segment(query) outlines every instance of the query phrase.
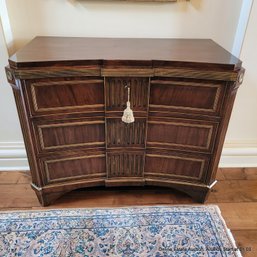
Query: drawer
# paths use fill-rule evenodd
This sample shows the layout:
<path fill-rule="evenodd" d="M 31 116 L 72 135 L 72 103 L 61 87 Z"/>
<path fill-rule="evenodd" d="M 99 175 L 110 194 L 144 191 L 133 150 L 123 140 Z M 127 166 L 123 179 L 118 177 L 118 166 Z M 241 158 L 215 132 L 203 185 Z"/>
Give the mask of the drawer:
<path fill-rule="evenodd" d="M 75 148 L 80 147 L 88 148 L 105 147 L 105 124 L 103 118 L 101 119 L 92 121 L 87 119 L 81 120 L 68 120 L 62 121 L 34 122 L 33 123 L 37 141 L 39 148 L 39 152 L 56 151 L 63 149 Z"/>
<path fill-rule="evenodd" d="M 127 123 L 122 122 L 121 117 L 117 118 L 107 118 L 106 121 L 106 132 L 107 144 L 107 148 L 118 147 L 139 147 L 144 148 L 145 146 L 146 123 L 146 118 L 135 118 L 135 122 L 127 124 Z"/>
<path fill-rule="evenodd" d="M 212 152 L 217 131 L 218 123 L 203 121 L 190 120 L 182 119 L 172 119 L 164 118 L 160 120 L 151 118 L 148 122 L 147 139 L 147 147 L 167 149 L 176 149 L 188 151 L 194 151 L 210 153 Z"/>
<path fill-rule="evenodd" d="M 225 82 L 203 82 L 163 80 L 151 80 L 150 94 L 149 107 L 149 111 L 160 112 L 171 112 L 194 113 L 203 114 L 216 116 L 220 115 L 221 108 L 224 96 L 226 84 Z"/>
<path fill-rule="evenodd" d="M 107 152 L 107 177 L 110 178 L 119 178 L 130 177 L 128 178 L 137 177 L 141 177 L 143 176 L 144 164 L 145 152 L 143 151 L 121 151 L 123 152 L 118 151 L 112 152 Z"/>
<path fill-rule="evenodd" d="M 148 106 L 149 90 L 149 78 L 141 77 L 106 77 L 105 80 L 106 110 L 109 111 L 120 111 L 126 108 L 126 103 L 128 99 L 128 91 L 126 86 L 130 86 L 130 96 L 131 108 L 135 111 L 147 111 Z"/>
<path fill-rule="evenodd" d="M 32 115 L 36 115 L 55 114 L 71 112 L 81 112 L 104 111 L 104 87 L 102 79 L 96 79 L 82 78 L 80 79 L 66 79 L 68 80 L 60 79 L 59 80 L 53 79 L 29 80 L 25 81 L 27 94 L 31 112 Z"/>
<path fill-rule="evenodd" d="M 150 178 L 170 180 L 177 180 L 192 181 L 203 182 L 208 171 L 209 160 L 209 156 L 202 155 L 184 154 L 184 155 L 176 153 L 168 153 L 152 152 L 146 154 L 145 161 L 145 169 L 144 174 L 145 178 Z"/>
<path fill-rule="evenodd" d="M 44 158 L 40 159 L 40 163 L 42 166 L 44 182 L 46 184 L 57 183 L 66 181 L 70 181 L 86 179 L 103 178 L 103 180 L 106 176 L 106 167 L 105 154 L 98 153 L 96 154 L 82 154 L 75 156 L 66 156 L 64 155 L 59 157 L 53 158 L 54 157 Z"/>

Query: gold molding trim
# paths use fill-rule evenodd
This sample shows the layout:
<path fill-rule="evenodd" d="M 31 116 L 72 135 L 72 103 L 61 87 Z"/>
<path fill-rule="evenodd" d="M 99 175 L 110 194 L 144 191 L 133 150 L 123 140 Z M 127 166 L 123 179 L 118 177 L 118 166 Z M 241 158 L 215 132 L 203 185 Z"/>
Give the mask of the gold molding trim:
<path fill-rule="evenodd" d="M 98 178 L 87 179 L 79 180 L 75 180 L 60 181 L 59 183 L 49 184 L 45 184 L 45 185 L 41 187 L 37 187 L 35 184 L 31 183 L 31 187 L 32 186 L 34 190 L 40 191 L 44 191 L 45 193 L 49 192 L 53 192 L 60 191 L 60 188 L 63 188 L 63 186 L 69 186 L 84 185 L 81 187 L 85 187 L 87 184 L 96 183 L 100 186 L 104 186 L 105 178 L 106 177 L 100 177 Z M 105 172 L 104 175 L 106 175 Z"/>
<path fill-rule="evenodd" d="M 60 148 L 64 148 L 76 146 L 90 146 L 105 145 L 105 142 L 92 142 L 84 143 L 72 144 L 68 144 L 56 146 L 50 146 L 46 147 L 44 141 L 44 139 L 42 129 L 47 128 L 61 127 L 78 126 L 96 124 L 103 124 L 106 122 L 102 121 L 85 121 L 83 122 L 73 122 L 61 123 L 47 124 L 41 125 L 37 125 L 39 137 L 40 145 L 42 150 L 56 149 Z"/>
<path fill-rule="evenodd" d="M 101 74 L 101 69 L 96 67 L 91 68 L 87 66 L 71 66 L 67 67 L 54 67 L 48 68 L 50 67 L 44 67 L 43 69 L 39 68 L 40 69 L 34 68 L 24 69 L 12 69 L 14 77 L 18 79 L 28 79 L 45 78 L 52 77 L 50 78 L 57 77 L 67 77 L 88 76 L 100 76 Z"/>
<path fill-rule="evenodd" d="M 49 169 L 48 164 L 51 163 L 67 161 L 72 160 L 76 160 L 92 158 L 105 158 L 105 154 L 99 154 L 97 155 L 91 155 L 85 156 L 71 157 L 58 159 L 50 160 L 43 161 L 45 169 L 46 178 L 48 183 L 58 181 L 65 180 L 65 178 L 54 179 L 50 179 L 49 173 Z M 86 176 L 88 175 L 82 175 L 84 176 L 79 175 L 81 176 L 77 176 L 69 177 L 69 179 L 76 178 L 88 177 Z M 106 173 L 98 172 L 94 172 L 94 174 L 100 174 L 106 176 Z"/>
<path fill-rule="evenodd" d="M 93 173 L 95 174 L 90 174 L 75 176 L 63 178 L 53 179 L 48 180 L 50 179 L 47 176 L 47 181 L 48 183 L 63 181 L 67 181 L 71 179 L 75 179 L 73 178 L 77 179 L 90 178 L 95 178 L 102 177 L 106 176 L 106 173 Z"/>
<path fill-rule="evenodd" d="M 191 180 L 193 177 L 193 179 L 197 179 L 200 180 L 201 178 L 201 176 L 200 175 L 196 177 L 181 175 L 171 174 L 156 172 L 157 173 L 153 172 L 146 172 L 143 174 L 155 177 L 161 177 L 165 178 L 169 177 L 173 178 L 177 177 L 180 178 L 186 178 Z"/>
<path fill-rule="evenodd" d="M 117 68 L 102 68 L 101 71 L 101 75 L 103 76 L 122 77 L 130 76 L 133 77 L 149 77 L 153 76 L 153 69 L 151 68 Z"/>
<path fill-rule="evenodd" d="M 137 68 L 121 68 L 117 69 L 113 68 L 107 68 L 83 66 L 69 66 L 67 67 L 44 67 L 44 69 L 36 68 L 23 68 L 15 69 L 11 68 L 13 76 L 17 79 L 29 79 L 53 77 L 65 77 L 88 76 L 146 76 L 150 77 L 154 76 L 191 78 L 206 79 L 222 80 L 227 81 L 237 81 L 238 75 L 238 71 L 206 71 L 183 68 L 147 68 L 143 69 Z"/>
<path fill-rule="evenodd" d="M 154 76 L 170 77 L 185 78 L 207 79 L 230 81 L 237 81 L 238 73 L 238 71 L 226 71 L 228 72 L 220 71 L 207 71 L 190 69 L 170 68 L 154 68 Z"/>
<path fill-rule="evenodd" d="M 206 184 L 200 183 L 202 184 L 198 183 L 190 182 L 186 181 L 170 180 L 157 179 L 153 178 L 145 178 L 146 186 L 148 181 L 151 182 L 170 184 L 172 185 L 175 184 L 186 186 L 193 186 L 197 187 L 204 188 L 208 189 L 208 186 Z"/>
<path fill-rule="evenodd" d="M 173 124 L 186 127 L 206 128 L 210 130 L 209 131 L 206 144 L 207 143 L 205 147 L 192 145 L 188 145 L 172 143 L 159 142 L 147 141 L 147 145 L 151 145 L 155 144 L 160 145 L 174 146 L 178 146 L 190 148 L 195 148 L 199 149 L 199 148 L 203 149 L 208 150 L 210 146 L 211 140 L 213 133 L 213 129 L 214 125 L 205 125 L 191 124 L 176 122 L 166 122 L 152 121 L 148 121 L 148 124 L 161 124 L 168 125 Z"/>
<path fill-rule="evenodd" d="M 175 85 L 179 86 L 181 85 L 197 87 L 204 87 L 215 88 L 217 89 L 213 104 L 213 106 L 211 109 L 203 108 L 192 107 L 178 106 L 171 105 L 169 106 L 165 105 L 161 105 L 149 104 L 149 107 L 158 108 L 163 108 L 167 109 L 169 108 L 176 109 L 180 109 L 196 111 L 215 112 L 217 111 L 218 103 L 221 93 L 221 86 L 223 85 L 209 84 L 205 84 L 190 82 L 185 82 L 167 81 L 163 81 L 155 80 L 150 82 L 152 83 L 150 84 L 163 84 L 172 86 Z"/>
<path fill-rule="evenodd" d="M 81 156 L 73 157 L 63 158 L 50 160 L 46 160 L 45 163 L 50 163 L 59 162 L 71 160 L 85 159 L 90 158 L 105 157 L 105 154 L 94 154 L 96 155 L 91 155 Z"/>
<path fill-rule="evenodd" d="M 207 161 L 203 159 L 191 158 L 185 157 L 181 157 L 173 155 L 167 155 L 151 154 L 146 154 L 145 157 L 156 158 L 164 158 L 173 159 L 186 160 L 199 162 L 201 163 L 200 172 L 198 177 L 194 177 L 200 179 L 201 179 L 203 174 L 204 168 L 204 166 L 206 162 Z M 148 172 L 144 172 L 144 174 L 148 174 Z M 173 175 L 176 176 L 180 176 L 178 175 Z M 182 177 L 186 177 L 188 176 L 184 176 Z M 160 173 L 155 173 L 158 174 Z M 164 175 L 163 173 L 162 175 Z M 165 175 L 167 175 L 166 173 Z"/>
<path fill-rule="evenodd" d="M 57 85 L 74 84 L 79 84 L 81 83 L 86 84 L 99 83 L 103 83 L 103 80 L 80 80 L 78 81 L 68 81 L 48 82 L 40 82 L 32 83 L 30 89 L 31 87 L 31 91 L 33 106 L 35 112 L 39 112 L 59 110 L 68 110 L 84 108 L 99 108 L 104 107 L 104 104 L 83 105 L 71 106 L 56 107 L 40 108 L 38 106 L 36 92 L 36 87 L 44 87 Z"/>

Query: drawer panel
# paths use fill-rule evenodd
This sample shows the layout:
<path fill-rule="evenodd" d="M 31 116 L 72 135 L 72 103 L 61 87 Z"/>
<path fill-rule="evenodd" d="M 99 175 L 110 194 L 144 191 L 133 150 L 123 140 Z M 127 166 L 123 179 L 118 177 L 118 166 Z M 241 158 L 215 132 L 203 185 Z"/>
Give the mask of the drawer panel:
<path fill-rule="evenodd" d="M 70 148 L 77 147 L 81 146 L 89 148 L 101 147 L 105 147 L 105 125 L 103 120 L 98 120 L 94 121 L 86 120 L 81 121 L 75 120 L 69 120 L 67 121 L 51 122 L 45 123 L 35 122 L 33 123 L 36 131 L 36 135 L 40 151 L 58 150 L 66 148 Z"/>
<path fill-rule="evenodd" d="M 135 111 L 147 111 L 148 105 L 149 80 L 150 78 L 138 77 L 106 77 L 105 80 L 106 105 L 106 111 L 120 111 L 126 108 L 126 103 L 128 99 L 128 91 L 126 85 L 130 85 L 130 96 L 131 108 Z"/>
<path fill-rule="evenodd" d="M 147 143 L 147 147 L 165 148 L 195 151 L 200 151 L 209 153 L 212 152 L 213 147 L 218 125 L 217 123 L 201 121 L 196 121 L 180 119 L 165 119 L 160 120 L 148 120 Z"/>
<path fill-rule="evenodd" d="M 225 87 L 225 83 L 221 82 L 217 83 L 203 83 L 183 81 L 161 80 L 151 80 L 150 98 L 150 102 L 149 111 L 161 111 L 165 112 L 169 111 L 198 113 L 202 113 L 210 115 L 220 115 L 220 109 L 224 94 Z"/>
<path fill-rule="evenodd" d="M 54 159 L 50 159 L 40 160 L 43 166 L 45 181 L 46 184 L 52 183 L 56 183 L 70 180 L 74 181 L 75 180 L 90 178 L 97 178 L 101 177 L 106 178 L 106 169 L 105 154 L 93 154 L 95 155 L 90 155 L 67 157 L 62 157 Z"/>
<path fill-rule="evenodd" d="M 104 88 L 102 79 L 83 79 L 77 80 L 73 79 L 65 80 L 58 80 L 54 79 L 50 80 L 43 79 L 41 80 L 36 80 L 26 81 L 26 86 L 30 103 L 30 107 L 32 115 L 37 115 L 49 113 L 53 113 L 55 114 L 59 113 L 83 111 L 91 112 L 92 111 L 104 111 Z"/>
<path fill-rule="evenodd" d="M 141 177 L 143 176 L 144 164 L 144 155 L 145 157 L 144 151 L 128 151 L 124 152 L 108 152 L 107 155 L 107 170 L 108 178 L 123 177 Z"/>
<path fill-rule="evenodd" d="M 145 147 L 145 143 L 146 123 L 146 119 L 144 118 L 135 118 L 135 122 L 129 124 L 122 122 L 121 118 L 107 118 L 106 121 L 106 132 L 107 144 L 107 148 L 116 147 L 126 147 L 130 146 L 139 147 Z"/>
<path fill-rule="evenodd" d="M 144 174 L 145 178 L 172 179 L 194 181 L 203 181 L 205 177 L 208 167 L 209 161 L 209 157 L 202 155 L 179 155 L 175 153 L 174 154 L 156 153 L 146 154 L 145 161 L 145 169 Z"/>

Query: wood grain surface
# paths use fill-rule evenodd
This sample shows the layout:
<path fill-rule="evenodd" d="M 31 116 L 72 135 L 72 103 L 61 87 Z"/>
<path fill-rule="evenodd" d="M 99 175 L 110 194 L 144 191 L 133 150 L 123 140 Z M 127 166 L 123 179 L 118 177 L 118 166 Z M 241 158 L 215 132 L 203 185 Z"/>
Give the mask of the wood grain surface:
<path fill-rule="evenodd" d="M 10 58 L 9 62 L 12 67 L 31 67 L 61 64 L 70 64 L 74 63 L 82 65 L 93 64 L 98 65 L 104 62 L 104 66 L 111 66 L 120 62 L 124 61 L 128 64 L 138 65 L 142 67 L 142 63 L 146 66 L 164 66 L 170 63 L 174 67 L 182 65 L 188 67 L 192 66 L 196 67 L 195 63 L 204 68 L 213 67 L 229 70 L 233 70 L 241 67 L 241 61 L 209 39 L 158 39 L 126 38 L 107 38 L 51 37 L 37 37 Z"/>
<path fill-rule="evenodd" d="M 210 39 L 167 39 L 85 38 L 37 37 L 9 59 L 10 66 L 6 70 L 7 78 L 13 88 L 23 133 L 32 176 L 32 186 L 43 206 L 49 205 L 63 194 L 75 189 L 94 186 L 126 186 L 145 185 L 169 187 L 187 193 L 198 202 L 205 201 L 214 182 L 224 140 L 237 90 L 242 81 L 244 70 L 241 66 L 242 62 Z M 130 92 L 130 101 L 136 122 L 129 124 L 122 123 L 121 119 L 128 100 L 128 92 Z"/>
<path fill-rule="evenodd" d="M 31 179 L 28 172 L 15 171 L 13 172 L 0 172 L 0 210 L 24 210 L 41 209 L 72 208 L 93 208 L 150 205 L 196 204 L 191 198 L 180 192 L 171 189 L 151 187 L 143 189 L 133 188 L 102 188 L 77 190 L 66 194 L 49 207 L 41 207 L 34 192 L 30 186 Z M 227 168 L 218 170 L 217 176 L 219 183 L 215 186 L 210 194 L 207 204 L 215 204 L 219 206 L 223 217 L 229 229 L 231 229 L 236 242 L 244 257 L 257 257 L 257 251 L 257 168 Z"/>

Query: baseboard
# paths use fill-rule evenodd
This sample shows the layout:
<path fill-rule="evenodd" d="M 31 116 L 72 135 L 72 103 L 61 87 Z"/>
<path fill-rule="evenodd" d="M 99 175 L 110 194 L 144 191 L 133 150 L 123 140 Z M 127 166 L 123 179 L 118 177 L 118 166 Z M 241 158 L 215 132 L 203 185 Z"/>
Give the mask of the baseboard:
<path fill-rule="evenodd" d="M 219 165 L 219 167 L 257 167 L 257 147 L 232 148 L 224 147 L 222 153 Z"/>
<path fill-rule="evenodd" d="M 232 143 L 234 144 L 225 144 L 222 153 L 221 159 L 218 167 L 257 167 L 257 144 L 251 144 L 249 148 L 249 144 L 238 144 Z M 29 170 L 29 166 L 25 149 L 23 142 L 0 142 L 0 171 Z"/>
<path fill-rule="evenodd" d="M 0 142 L 0 170 L 3 171 L 25 170 L 29 170 L 29 167 L 26 153 L 24 143 L 22 142 Z"/>

